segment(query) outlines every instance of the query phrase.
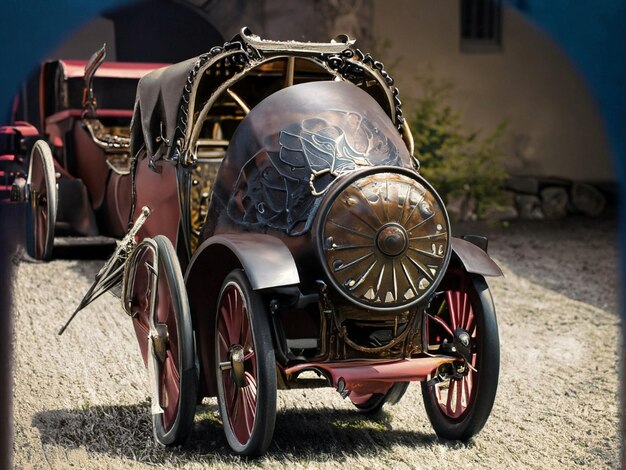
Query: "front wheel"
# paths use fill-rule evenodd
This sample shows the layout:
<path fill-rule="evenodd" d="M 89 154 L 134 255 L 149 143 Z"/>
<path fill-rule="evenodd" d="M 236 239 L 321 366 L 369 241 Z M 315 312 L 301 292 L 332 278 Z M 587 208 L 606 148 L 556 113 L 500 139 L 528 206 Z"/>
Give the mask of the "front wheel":
<path fill-rule="evenodd" d="M 230 447 L 239 455 L 257 456 L 263 453 L 269 445 L 273 436 L 276 414 L 277 385 L 275 357 L 267 312 L 259 294 L 252 289 L 248 280 L 243 271 L 234 269 L 225 279 L 221 289 L 217 306 L 215 347 L 217 388 L 220 413 L 224 424 L 224 431 Z"/>
<path fill-rule="evenodd" d="M 161 234 L 152 239 L 144 239 L 136 248 L 128 262 L 130 271 L 125 282 L 130 283 L 129 306 L 141 352 L 148 370 L 152 400 L 151 408 L 154 435 L 157 442 L 164 446 L 182 445 L 192 432 L 197 398 L 198 378 L 192 322 L 183 278 L 175 251 L 170 241 Z"/>
<path fill-rule="evenodd" d="M 459 270 L 449 273 L 441 284 L 443 292 L 429 310 L 431 313 L 425 315 L 424 333 L 427 343 L 426 348 L 432 352 L 444 352 L 445 346 L 469 337 L 468 364 L 463 361 L 440 371 L 440 375 L 422 383 L 422 390 L 426 412 L 437 435 L 444 439 L 466 441 L 482 429 L 490 414 L 495 398 L 499 374 L 499 339 L 495 309 L 487 283 L 483 277 Z"/>

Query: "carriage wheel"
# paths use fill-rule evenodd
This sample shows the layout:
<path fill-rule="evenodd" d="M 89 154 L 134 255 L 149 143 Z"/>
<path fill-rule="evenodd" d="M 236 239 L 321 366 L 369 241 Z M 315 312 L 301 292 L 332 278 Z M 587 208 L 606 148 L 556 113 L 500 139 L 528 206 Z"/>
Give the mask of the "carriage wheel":
<path fill-rule="evenodd" d="M 275 425 L 277 386 L 275 358 L 266 310 L 258 293 L 252 289 L 244 273 L 239 270 L 233 270 L 225 279 L 221 289 L 217 307 L 215 344 L 216 350 L 216 365 L 218 400 L 226 437 L 231 448 L 239 455 L 257 456 L 263 453 L 271 442 Z"/>
<path fill-rule="evenodd" d="M 422 382 L 422 390 L 426 411 L 435 431 L 439 437 L 452 440 L 467 440 L 480 431 L 488 418 L 492 408 L 496 394 L 499 372 L 499 340 L 495 308 L 486 281 L 482 276 L 469 274 L 465 272 L 456 272 L 441 284 L 446 289 L 434 318 L 426 317 L 425 334 L 429 345 L 440 345 L 445 338 L 450 344 L 456 334 L 457 338 L 469 337 L 470 366 L 460 364 L 453 370 L 447 371 L 448 378 L 443 381 Z"/>
<path fill-rule="evenodd" d="M 32 148 L 27 179 L 27 185 L 29 189 L 30 201 L 26 211 L 26 248 L 29 255 L 38 260 L 49 260 L 52 255 L 54 239 L 54 231 L 56 220 L 58 201 L 53 157 L 49 145 L 43 140 L 38 140 Z"/>
<path fill-rule="evenodd" d="M 386 403 L 393 405 L 398 403 L 404 395 L 410 383 L 411 382 L 399 382 L 392 385 L 388 392 L 381 394 L 372 394 L 364 401 L 362 396 L 359 402 L 353 401 L 353 403 L 360 413 L 367 415 L 374 415 L 380 412 Z M 351 399 L 353 399 L 351 394 Z"/>
<path fill-rule="evenodd" d="M 192 324 L 184 282 L 175 251 L 168 238 L 160 235 L 151 240 L 146 238 L 135 250 L 136 255 L 129 261 L 134 263 L 133 289 L 131 310 L 135 315 L 133 319 L 139 342 L 149 371 L 152 401 L 153 431 L 157 442 L 165 446 L 177 445 L 185 442 L 193 428 L 198 384 L 198 380 Z M 153 319 L 149 306 L 154 302 Z"/>

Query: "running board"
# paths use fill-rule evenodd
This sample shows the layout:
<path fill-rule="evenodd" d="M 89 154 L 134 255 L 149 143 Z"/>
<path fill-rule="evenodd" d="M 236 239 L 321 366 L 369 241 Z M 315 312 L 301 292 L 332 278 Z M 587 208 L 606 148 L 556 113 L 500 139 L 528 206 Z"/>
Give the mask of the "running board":
<path fill-rule="evenodd" d="M 427 379 L 429 375 L 433 375 L 440 366 L 449 363 L 460 360 L 457 357 L 439 355 L 427 357 L 404 359 L 389 361 L 355 360 L 349 361 L 299 364 L 285 369 L 284 372 L 288 382 L 294 374 L 309 370 L 318 371 L 331 380 L 333 387 L 337 388 L 339 392 L 346 395 L 351 392 L 359 394 L 386 393 L 392 384 L 400 382 L 422 381 Z"/>

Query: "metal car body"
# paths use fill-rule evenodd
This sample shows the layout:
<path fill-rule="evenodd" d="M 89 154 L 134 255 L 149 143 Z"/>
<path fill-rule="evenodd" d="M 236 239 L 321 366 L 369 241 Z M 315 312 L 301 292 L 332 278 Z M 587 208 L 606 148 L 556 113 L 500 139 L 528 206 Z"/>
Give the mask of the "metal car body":
<path fill-rule="evenodd" d="M 119 282 L 124 310 L 131 316 L 151 383 L 155 437 L 164 445 L 183 442 L 191 430 L 196 401 L 217 394 L 228 443 L 237 454 L 258 455 L 267 449 L 273 432 L 277 389 L 331 385 L 363 412 L 373 412 L 400 399 L 409 382 L 422 381 L 429 418 L 442 438 L 467 439 L 480 430 L 491 410 L 497 384 L 499 350 L 495 312 L 484 277 L 502 274 L 479 244 L 453 238 L 443 200 L 420 174 L 410 131 L 404 119 L 397 89 L 381 63 L 355 48 L 345 35 L 327 43 L 264 41 L 245 28 L 233 40 L 194 59 L 149 73 L 139 83 L 130 139 L 132 186 L 131 219 L 136 221 L 75 312 Z"/>

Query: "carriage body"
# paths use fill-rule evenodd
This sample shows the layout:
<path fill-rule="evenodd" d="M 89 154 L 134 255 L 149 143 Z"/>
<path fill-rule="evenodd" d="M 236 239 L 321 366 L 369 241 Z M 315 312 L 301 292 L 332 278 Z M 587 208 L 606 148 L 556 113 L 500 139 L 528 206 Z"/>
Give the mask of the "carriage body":
<path fill-rule="evenodd" d="M 204 397 L 217 396 L 228 442 L 236 453 L 255 456 L 265 451 L 272 437 L 276 410 L 276 389 L 330 385 L 365 414 L 379 411 L 384 404 L 399 401 L 410 382 L 422 382 L 427 412 L 438 435 L 451 439 L 468 439 L 482 428 L 490 412 L 497 385 L 499 350 L 495 312 L 484 276 L 502 274 L 483 249 L 463 239 L 453 238 L 444 204 L 430 184 L 420 175 L 410 132 L 404 120 L 397 90 L 381 63 L 360 52 L 346 36 L 328 43 L 266 42 L 245 29 L 230 42 L 199 57 L 146 75 L 139 83 L 131 133 L 132 218 L 137 220 L 123 257 L 122 304 L 132 319 L 151 385 L 156 440 L 165 445 L 183 442 L 191 430 L 195 405 Z"/>
<path fill-rule="evenodd" d="M 26 221 L 27 247 L 30 255 L 37 259 L 50 259 L 55 234 L 70 236 L 103 236 L 120 238 L 126 233 L 128 226 L 130 181 L 130 125 L 138 80 L 147 73 L 166 64 L 104 62 L 105 51 L 104 47 L 88 61 L 76 60 L 57 60 L 46 62 L 41 66 L 36 94 L 30 91 L 30 85 L 16 97 L 16 112 L 21 120 L 14 120 L 13 125 L 1 128 L 3 153 L 12 169 L 7 174 L 6 188 L 12 188 L 11 200 L 29 203 Z M 28 109 L 32 102 L 38 103 L 33 109 Z"/>

